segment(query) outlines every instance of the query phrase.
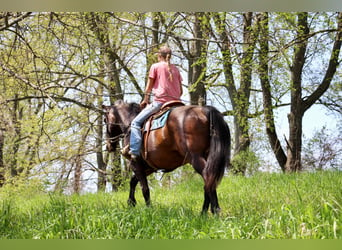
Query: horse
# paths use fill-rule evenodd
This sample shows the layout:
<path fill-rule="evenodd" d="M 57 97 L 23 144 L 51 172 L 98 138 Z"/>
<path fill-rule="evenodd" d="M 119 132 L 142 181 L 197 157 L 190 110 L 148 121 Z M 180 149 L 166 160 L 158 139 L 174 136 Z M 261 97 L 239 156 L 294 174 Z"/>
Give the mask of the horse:
<path fill-rule="evenodd" d="M 133 171 L 133 175 L 130 181 L 130 188 L 128 204 L 132 206 L 136 206 L 135 191 L 138 182 L 140 182 L 144 199 L 147 206 L 151 205 L 147 176 L 159 170 L 166 172 L 170 172 L 183 165 L 190 163 L 196 172 L 201 175 L 204 181 L 204 202 L 202 208 L 202 213 L 207 213 L 210 205 L 211 211 L 214 214 L 220 213 L 220 208 L 216 189 L 222 178 L 226 169 L 230 164 L 230 130 L 222 115 L 215 107 L 208 106 L 184 105 L 172 108 L 168 118 L 164 127 L 156 130 L 151 131 L 143 136 L 141 155 L 138 159 L 130 161 L 130 167 Z M 124 144 L 128 146 L 129 140 L 130 125 L 135 116 L 141 111 L 140 105 L 136 103 L 129 103 L 119 100 L 110 106 L 103 106 L 105 116 L 106 132 L 106 142 L 108 152 L 114 152 L 117 146 L 118 140 L 124 136 Z"/>

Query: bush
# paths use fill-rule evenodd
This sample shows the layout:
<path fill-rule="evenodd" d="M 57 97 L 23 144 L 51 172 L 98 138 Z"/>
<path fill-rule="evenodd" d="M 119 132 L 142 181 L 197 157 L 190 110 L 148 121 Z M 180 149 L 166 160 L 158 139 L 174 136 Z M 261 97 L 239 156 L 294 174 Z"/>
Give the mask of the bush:
<path fill-rule="evenodd" d="M 312 138 L 307 140 L 304 144 L 303 149 L 303 155 L 302 160 L 304 169 L 309 170 L 324 170 L 329 169 L 342 170 L 342 145 L 341 141 L 342 131 L 338 134 L 334 134 L 330 131 L 324 126 L 321 130 L 315 132 Z"/>
<path fill-rule="evenodd" d="M 261 165 L 259 157 L 252 151 L 248 150 L 246 151 L 242 151 L 233 157 L 231 164 L 231 170 L 235 173 L 241 173 L 247 175 L 251 175 L 257 172 Z M 245 170 L 243 171 L 240 170 Z"/>

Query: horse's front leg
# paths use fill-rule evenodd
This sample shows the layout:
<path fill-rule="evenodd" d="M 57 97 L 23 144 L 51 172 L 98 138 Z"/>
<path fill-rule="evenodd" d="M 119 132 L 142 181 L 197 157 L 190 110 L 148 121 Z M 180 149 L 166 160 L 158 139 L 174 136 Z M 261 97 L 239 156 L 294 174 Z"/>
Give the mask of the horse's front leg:
<path fill-rule="evenodd" d="M 138 182 L 138 180 L 136 176 L 137 175 L 133 175 L 133 176 L 130 181 L 130 188 L 129 197 L 127 202 L 129 206 L 133 206 L 134 207 L 136 205 L 135 192 L 136 187 Z"/>
<path fill-rule="evenodd" d="M 130 185 L 130 193 L 128 203 L 131 205 L 135 206 L 136 202 L 135 197 L 135 189 L 138 182 L 140 182 L 141 187 L 142 189 L 142 193 L 145 200 L 146 206 L 150 206 L 151 203 L 150 198 L 150 192 L 148 184 L 147 177 L 147 176 L 156 171 L 151 168 L 147 166 L 142 162 L 139 160 L 136 162 L 131 162 L 131 167 L 134 173 L 134 175 L 131 180 Z"/>

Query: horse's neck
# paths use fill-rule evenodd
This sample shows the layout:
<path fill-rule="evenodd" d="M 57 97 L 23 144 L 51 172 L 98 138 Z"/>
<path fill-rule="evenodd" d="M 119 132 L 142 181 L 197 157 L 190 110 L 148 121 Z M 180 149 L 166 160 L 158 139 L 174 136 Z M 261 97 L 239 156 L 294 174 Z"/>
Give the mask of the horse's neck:
<path fill-rule="evenodd" d="M 121 119 L 122 129 L 124 133 L 125 131 L 125 134 L 128 130 L 129 131 L 131 124 L 134 119 L 139 113 L 140 112 L 136 112 L 132 113 L 127 112 L 128 116 L 126 117 L 121 116 L 120 119 Z"/>

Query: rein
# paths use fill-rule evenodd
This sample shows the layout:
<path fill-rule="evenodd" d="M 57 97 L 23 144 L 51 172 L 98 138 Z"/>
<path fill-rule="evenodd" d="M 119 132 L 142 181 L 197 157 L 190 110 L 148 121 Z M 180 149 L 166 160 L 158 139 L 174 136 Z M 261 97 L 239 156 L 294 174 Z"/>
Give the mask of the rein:
<path fill-rule="evenodd" d="M 125 133 L 122 133 L 114 137 L 108 137 L 107 139 L 111 140 L 112 142 L 116 142 L 120 140 L 120 139 L 125 137 Z"/>
<path fill-rule="evenodd" d="M 120 134 L 116 136 L 112 137 L 108 137 L 105 139 L 112 141 L 112 142 L 116 142 L 120 140 L 120 139 L 125 137 L 130 128 L 130 124 L 128 127 L 129 128 L 124 129 L 124 131 Z M 121 127 L 122 126 L 126 124 L 121 123 L 105 123 L 105 125 L 117 125 Z M 106 132 L 107 134 L 108 136 L 108 132 Z"/>

